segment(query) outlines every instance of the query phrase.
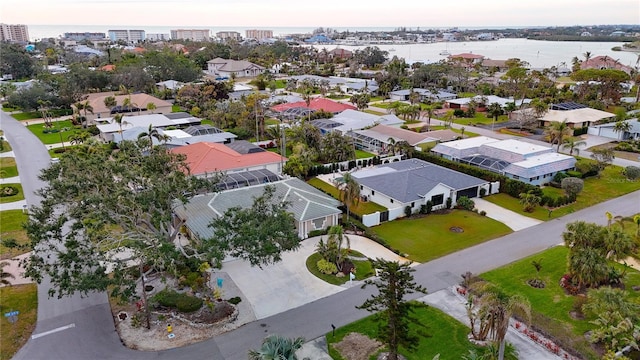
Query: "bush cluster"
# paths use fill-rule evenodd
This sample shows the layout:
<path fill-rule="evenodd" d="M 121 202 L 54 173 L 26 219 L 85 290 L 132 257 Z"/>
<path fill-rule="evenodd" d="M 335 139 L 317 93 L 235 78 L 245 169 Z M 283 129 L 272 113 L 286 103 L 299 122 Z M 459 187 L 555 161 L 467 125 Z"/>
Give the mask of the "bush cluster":
<path fill-rule="evenodd" d="M 153 299 L 158 304 L 163 307 L 176 309 L 179 311 L 188 313 L 189 312 L 193 312 L 201 308 L 203 304 L 203 300 L 199 298 L 191 296 L 171 290 L 164 289 L 166 290 L 161 291 L 154 296 Z"/>
<path fill-rule="evenodd" d="M 329 275 L 337 273 L 337 267 L 335 264 L 324 259 L 320 259 L 316 264 L 319 271 L 324 274 Z"/>
<path fill-rule="evenodd" d="M 632 166 L 627 166 L 624 170 L 624 175 L 630 180 L 635 180 L 640 178 L 640 167 Z"/>
<path fill-rule="evenodd" d="M 7 197 L 16 195 L 19 193 L 19 189 L 17 187 L 8 185 L 6 185 L 1 187 L 0 188 L 0 197 Z"/>

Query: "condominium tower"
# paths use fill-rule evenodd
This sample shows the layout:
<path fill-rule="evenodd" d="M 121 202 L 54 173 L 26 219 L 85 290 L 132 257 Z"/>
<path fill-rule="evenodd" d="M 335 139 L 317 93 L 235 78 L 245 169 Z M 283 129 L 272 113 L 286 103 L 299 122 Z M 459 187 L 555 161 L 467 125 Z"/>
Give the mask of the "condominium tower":
<path fill-rule="evenodd" d="M 29 38 L 28 29 L 27 25 L 17 24 L 8 24 L 0 23 L 0 41 L 17 42 L 25 43 L 29 42 Z"/>

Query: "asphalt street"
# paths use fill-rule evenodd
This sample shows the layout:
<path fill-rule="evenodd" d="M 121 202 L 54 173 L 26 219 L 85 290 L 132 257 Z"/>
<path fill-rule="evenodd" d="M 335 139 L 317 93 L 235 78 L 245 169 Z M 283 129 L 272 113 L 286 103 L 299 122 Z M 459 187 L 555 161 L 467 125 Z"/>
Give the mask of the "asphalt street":
<path fill-rule="evenodd" d="M 128 349 L 121 344 L 114 325 L 105 293 L 99 293 L 83 298 L 76 296 L 60 299 L 48 297 L 48 285 L 44 283 L 38 287 L 38 321 L 34 335 L 14 358 L 19 360 L 54 359 L 174 359 L 178 358 L 199 359 L 247 359 L 247 349 L 258 348 L 263 338 L 271 334 L 312 339 L 319 337 L 330 331 L 332 324 L 338 327 L 366 316 L 367 312 L 354 308 L 370 296 L 373 290 L 354 287 L 330 296 L 267 318 L 250 323 L 235 330 L 206 341 L 186 347 L 156 352 L 144 352 Z M 606 224 L 605 212 L 610 211 L 617 215 L 629 215 L 640 212 L 640 191 L 546 222 L 455 253 L 415 267 L 414 279 L 432 292 L 457 284 L 461 279 L 460 275 L 468 270 L 477 273 L 498 267 L 560 243 L 565 224 L 577 220 L 584 220 Z M 39 140 L 17 121 L 0 111 L 2 127 L 15 152 L 23 187 L 28 205 L 38 204 L 39 199 L 34 191 L 46 185 L 37 179 L 39 170 L 49 165 L 49 155 Z"/>

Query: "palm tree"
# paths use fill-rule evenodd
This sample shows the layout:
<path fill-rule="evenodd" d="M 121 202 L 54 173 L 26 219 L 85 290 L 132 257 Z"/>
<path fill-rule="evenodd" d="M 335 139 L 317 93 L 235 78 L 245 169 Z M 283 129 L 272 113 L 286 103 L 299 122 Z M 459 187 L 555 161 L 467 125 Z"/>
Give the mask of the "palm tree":
<path fill-rule="evenodd" d="M 613 128 L 614 132 L 619 133 L 620 133 L 620 140 L 624 140 L 624 135 L 631 130 L 631 126 L 632 127 L 630 123 L 626 121 L 617 121 L 614 126 Z"/>
<path fill-rule="evenodd" d="M 563 142 L 564 138 L 570 136 L 572 133 L 572 129 L 568 125 L 566 119 L 561 122 L 552 122 L 545 130 L 546 135 L 548 136 L 551 144 L 557 143 L 558 147 L 558 152 L 560 147 Z"/>
<path fill-rule="evenodd" d="M 152 113 L 153 114 L 155 109 L 157 109 L 157 107 L 155 103 L 151 102 L 150 102 L 146 105 L 146 109 Z"/>
<path fill-rule="evenodd" d="M 498 120 L 498 118 L 503 112 L 502 106 L 498 103 L 494 102 L 487 107 L 487 114 L 491 116 L 493 118 L 492 125 L 492 130 L 493 132 L 494 125 Z"/>
<path fill-rule="evenodd" d="M 536 206 L 540 204 L 541 200 L 541 197 L 536 195 L 533 191 L 534 190 L 531 190 L 526 193 L 520 193 L 519 196 L 520 200 L 520 204 L 523 205 L 524 211 L 527 212 L 532 212 L 535 208 Z"/>
<path fill-rule="evenodd" d="M 336 266 L 340 272 L 342 270 L 344 259 L 347 255 L 350 248 L 350 240 L 348 236 L 344 235 L 344 231 L 342 225 L 335 225 L 330 227 L 328 231 L 327 247 L 337 249 Z M 346 243 L 346 248 L 343 248 L 343 243 Z"/>
<path fill-rule="evenodd" d="M 435 106 L 431 105 L 427 105 L 424 109 L 427 116 L 427 131 L 430 131 L 430 126 L 431 118 L 432 118 L 434 114 Z"/>
<path fill-rule="evenodd" d="M 76 131 L 68 137 L 68 141 L 73 145 L 78 145 L 82 143 L 90 137 L 89 133 L 85 131 Z"/>
<path fill-rule="evenodd" d="M 531 314 L 531 306 L 529 302 L 525 297 L 518 295 L 508 295 L 504 293 L 496 287 L 487 283 L 481 283 L 475 287 L 480 297 L 481 311 L 488 316 L 489 326 L 489 333 L 492 339 L 499 343 L 498 360 L 504 360 L 505 338 L 509 325 L 509 319 L 516 313 L 523 317 L 530 322 Z"/>
<path fill-rule="evenodd" d="M 124 124 L 122 123 L 127 123 L 127 122 L 123 120 L 123 114 L 119 113 L 120 114 L 116 114 L 113 119 L 119 126 L 120 130 L 119 131 L 121 136 L 121 140 L 124 141 L 122 125 Z"/>
<path fill-rule="evenodd" d="M 591 55 L 592 55 L 590 51 L 588 51 L 583 54 L 583 55 L 585 59 L 585 63 L 589 61 L 591 59 Z"/>
<path fill-rule="evenodd" d="M 258 350 L 250 350 L 248 356 L 249 360 L 297 360 L 296 351 L 301 348 L 305 341 L 304 338 L 298 337 L 300 338 L 291 339 L 275 335 L 271 335 L 263 340 L 261 348 Z"/>
<path fill-rule="evenodd" d="M 138 139 L 142 138 L 147 137 L 149 141 L 150 147 L 153 147 L 153 141 L 154 137 L 158 142 L 164 142 L 170 139 L 171 138 L 167 135 L 160 133 L 159 130 L 153 127 L 150 123 L 147 132 L 143 132 L 138 135 Z"/>
<path fill-rule="evenodd" d="M 5 285 L 11 285 L 11 282 L 7 279 L 15 279 L 15 277 L 13 274 L 4 271 L 4 267 L 10 265 L 10 263 L 6 261 L 2 261 L 1 263 L 0 261 L 0 284 Z"/>
<path fill-rule="evenodd" d="M 358 182 L 354 179 L 350 173 L 345 173 L 343 176 L 343 181 L 341 185 L 340 183 L 339 190 L 341 191 L 340 195 L 341 201 L 345 204 L 347 211 L 347 221 L 349 220 L 350 212 L 350 206 L 359 204 L 360 194 L 360 186 Z"/>
<path fill-rule="evenodd" d="M 107 108 L 111 109 L 116 106 L 117 106 L 117 101 L 115 97 L 113 96 L 108 96 L 104 98 L 104 103 Z"/>
<path fill-rule="evenodd" d="M 586 141 L 579 140 L 577 141 L 573 138 L 568 138 L 563 140 L 563 143 L 562 148 L 565 150 L 569 149 L 570 153 L 568 154 L 573 155 L 573 154 L 575 150 L 576 156 L 578 156 L 580 151 L 579 147 L 581 146 L 585 146 L 586 145 Z"/>

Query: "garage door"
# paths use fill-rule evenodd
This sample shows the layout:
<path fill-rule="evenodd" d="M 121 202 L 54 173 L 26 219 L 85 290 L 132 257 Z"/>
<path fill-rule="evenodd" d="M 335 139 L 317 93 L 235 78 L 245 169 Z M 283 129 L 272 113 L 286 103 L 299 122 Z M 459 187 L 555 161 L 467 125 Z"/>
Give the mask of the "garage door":
<path fill-rule="evenodd" d="M 457 198 L 459 198 L 463 196 L 465 196 L 469 198 L 473 198 L 477 197 L 478 191 L 478 187 L 476 186 L 477 187 L 467 188 L 469 189 L 459 190 L 457 193 Z"/>

